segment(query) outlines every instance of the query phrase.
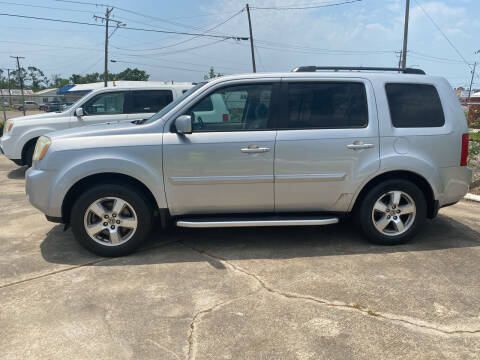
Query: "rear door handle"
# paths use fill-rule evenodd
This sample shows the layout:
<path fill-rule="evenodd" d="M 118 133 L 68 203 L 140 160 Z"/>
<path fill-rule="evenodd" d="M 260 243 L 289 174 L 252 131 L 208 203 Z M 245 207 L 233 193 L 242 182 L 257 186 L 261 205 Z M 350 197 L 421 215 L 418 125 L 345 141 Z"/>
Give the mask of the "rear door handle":
<path fill-rule="evenodd" d="M 373 144 L 366 143 L 360 142 L 355 142 L 352 144 L 347 145 L 348 150 L 349 149 L 355 150 L 359 150 L 373 148 L 376 146 Z"/>
<path fill-rule="evenodd" d="M 260 147 L 257 145 L 251 145 L 245 148 L 241 148 L 241 152 L 244 153 L 264 153 L 270 151 L 270 148 L 266 147 Z"/>

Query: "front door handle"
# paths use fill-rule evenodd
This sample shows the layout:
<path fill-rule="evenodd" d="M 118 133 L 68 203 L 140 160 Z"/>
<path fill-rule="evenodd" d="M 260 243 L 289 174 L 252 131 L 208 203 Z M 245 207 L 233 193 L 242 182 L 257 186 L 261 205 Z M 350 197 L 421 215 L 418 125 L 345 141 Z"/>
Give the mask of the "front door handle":
<path fill-rule="evenodd" d="M 260 147 L 257 145 L 249 145 L 249 146 L 245 148 L 241 148 L 241 152 L 249 154 L 250 153 L 264 153 L 270 151 L 270 148 L 266 147 Z"/>
<path fill-rule="evenodd" d="M 373 148 L 376 146 L 374 144 L 364 143 L 361 141 L 356 141 L 352 144 L 347 145 L 348 150 L 349 149 L 355 150 L 359 150 Z"/>

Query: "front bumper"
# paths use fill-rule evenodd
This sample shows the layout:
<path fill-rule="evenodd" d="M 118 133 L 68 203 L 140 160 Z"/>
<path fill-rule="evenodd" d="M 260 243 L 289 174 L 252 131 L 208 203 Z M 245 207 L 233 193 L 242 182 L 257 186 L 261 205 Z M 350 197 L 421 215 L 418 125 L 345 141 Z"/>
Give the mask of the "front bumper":
<path fill-rule="evenodd" d="M 48 217 L 55 218 L 61 218 L 61 207 L 51 206 L 51 186 L 53 182 L 54 173 L 48 171 L 31 168 L 27 170 L 25 175 L 26 185 L 26 193 L 27 199 L 34 207 L 38 209 Z"/>
<path fill-rule="evenodd" d="M 22 162 L 21 156 L 18 157 L 13 154 L 14 143 L 16 139 L 10 136 L 2 136 L 0 139 L 0 149 L 1 153 L 18 165 L 21 166 L 23 165 L 23 160 Z"/>

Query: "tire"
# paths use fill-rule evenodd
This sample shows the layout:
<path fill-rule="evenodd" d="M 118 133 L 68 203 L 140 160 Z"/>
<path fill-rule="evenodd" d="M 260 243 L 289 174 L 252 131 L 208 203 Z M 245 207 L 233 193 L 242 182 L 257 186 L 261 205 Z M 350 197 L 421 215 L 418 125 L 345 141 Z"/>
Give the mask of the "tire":
<path fill-rule="evenodd" d="M 368 192 L 361 204 L 356 215 L 358 223 L 366 237 L 373 243 L 383 245 L 394 245 L 403 244 L 411 240 L 418 232 L 424 223 L 427 215 L 427 206 L 425 196 L 418 186 L 407 180 L 400 179 L 398 180 L 389 180 L 377 185 Z"/>
<path fill-rule="evenodd" d="M 32 141 L 28 146 L 25 151 L 24 160 L 24 164 L 28 166 L 29 167 L 31 167 L 33 162 L 33 155 L 36 144 L 36 140 L 34 141 Z"/>
<path fill-rule="evenodd" d="M 70 218 L 73 233 L 76 239 L 88 250 L 98 255 L 106 257 L 115 257 L 122 256 L 132 253 L 147 237 L 152 227 L 153 213 L 152 206 L 145 195 L 126 184 L 107 183 L 98 185 L 87 190 L 80 195 L 73 205 Z M 114 203 L 120 205 L 122 201 L 126 203 L 117 215 L 113 207 Z M 87 225 L 91 227 L 90 236 L 86 229 Z M 101 208 L 92 205 L 100 203 Z M 102 214 L 102 219 L 95 214 Z M 137 224 L 132 225 L 135 219 Z M 103 214 L 100 210 L 104 210 Z"/>

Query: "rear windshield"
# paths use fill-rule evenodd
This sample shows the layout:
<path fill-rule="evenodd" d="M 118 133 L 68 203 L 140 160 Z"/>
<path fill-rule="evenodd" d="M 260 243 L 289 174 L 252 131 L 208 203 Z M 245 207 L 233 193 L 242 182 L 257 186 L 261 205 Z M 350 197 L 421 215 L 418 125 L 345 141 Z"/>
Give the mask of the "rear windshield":
<path fill-rule="evenodd" d="M 433 85 L 421 84 L 391 83 L 386 84 L 386 90 L 393 127 L 400 128 L 442 127 L 445 122 L 444 114 L 439 95 L 436 89 Z"/>

